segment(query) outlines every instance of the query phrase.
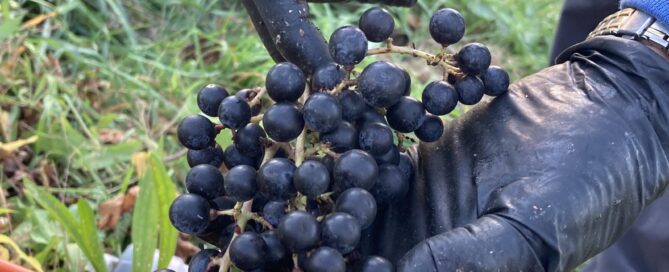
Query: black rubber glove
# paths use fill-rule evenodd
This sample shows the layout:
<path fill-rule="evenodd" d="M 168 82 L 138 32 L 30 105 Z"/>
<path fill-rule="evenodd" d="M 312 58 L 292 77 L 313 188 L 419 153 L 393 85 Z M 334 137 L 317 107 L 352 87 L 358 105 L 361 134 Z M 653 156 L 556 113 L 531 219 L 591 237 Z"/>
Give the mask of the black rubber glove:
<path fill-rule="evenodd" d="M 631 224 L 642 209 L 664 192 L 668 184 L 669 112 L 669 62 L 639 42 L 608 37 L 596 39 L 580 44 L 564 55 L 569 61 L 526 78 L 513 85 L 508 94 L 480 104 L 447 125 L 443 138 L 435 144 L 423 144 L 412 152 L 418 172 L 405 200 L 381 210 L 372 229 L 366 231 L 362 246 L 364 253 L 381 255 L 397 262 L 399 271 L 559 271 L 572 269 L 613 243 Z M 296 58 L 299 64 L 320 62 Z M 295 30 L 290 23 L 282 31 Z M 298 4 L 295 0 L 273 1 Z M 314 52 L 301 52 L 308 58 Z"/>

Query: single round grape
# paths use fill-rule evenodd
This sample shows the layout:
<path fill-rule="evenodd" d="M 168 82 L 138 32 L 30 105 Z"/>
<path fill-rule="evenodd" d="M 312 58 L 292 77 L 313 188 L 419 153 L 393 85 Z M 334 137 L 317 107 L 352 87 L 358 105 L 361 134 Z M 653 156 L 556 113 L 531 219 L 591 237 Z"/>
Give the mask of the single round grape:
<path fill-rule="evenodd" d="M 275 102 L 294 102 L 303 94 L 306 84 L 306 80 L 305 76 L 300 68 L 293 64 L 288 62 L 283 62 L 278 64 L 277 64 L 267 73 L 265 87 L 266 85 L 267 93 Z"/>
<path fill-rule="evenodd" d="M 253 199 L 253 198 L 257 191 L 256 180 L 256 173 L 255 169 L 250 166 L 246 165 L 238 165 L 229 170 L 226 177 L 225 182 L 225 190 L 228 196 L 232 197 L 238 202 L 244 202 Z"/>
<path fill-rule="evenodd" d="M 267 251 L 265 263 L 268 265 L 273 266 L 279 263 L 283 260 L 287 258 L 289 255 L 286 249 L 282 244 L 276 231 L 274 230 L 270 230 L 260 234 L 265 243 L 267 247 Z"/>
<path fill-rule="evenodd" d="M 237 268 L 244 270 L 254 270 L 263 267 L 267 252 L 267 246 L 261 236 L 253 232 L 246 232 L 237 236 L 230 245 L 229 250 L 230 260 L 234 263 Z"/>
<path fill-rule="evenodd" d="M 320 135 L 320 141 L 325 144 L 329 145 L 330 149 L 335 152 L 341 153 L 352 149 L 357 148 L 358 140 L 358 133 L 356 129 L 350 123 L 342 121 L 335 130 Z"/>
<path fill-rule="evenodd" d="M 400 158 L 400 154 L 399 149 L 396 145 L 392 145 L 391 149 L 387 152 L 383 154 L 378 156 L 374 156 L 375 159 L 378 165 L 385 164 L 392 164 L 397 165 L 399 162 Z"/>
<path fill-rule="evenodd" d="M 198 194 L 206 199 L 211 200 L 224 194 L 225 193 L 223 185 L 224 183 L 224 179 L 219 169 L 213 166 L 207 164 L 203 164 L 191 168 L 186 177 L 186 187 L 189 193 Z"/>
<path fill-rule="evenodd" d="M 458 93 L 459 98 L 461 103 L 468 105 L 473 105 L 479 102 L 482 98 L 484 94 L 484 85 L 482 81 L 478 77 L 474 76 L 466 76 L 461 80 L 456 83 L 455 87 Z"/>
<path fill-rule="evenodd" d="M 360 225 L 361 229 L 365 229 L 371 225 L 376 217 L 377 209 L 377 204 L 372 194 L 365 190 L 360 188 L 350 188 L 342 193 L 336 200 L 335 211 L 340 212 L 347 213 L 355 217 Z"/>
<path fill-rule="evenodd" d="M 330 185 L 330 174 L 326 166 L 322 162 L 315 160 L 307 160 L 300 165 L 295 171 L 293 175 L 293 182 L 296 189 L 301 193 L 309 197 L 316 197 L 327 192 Z"/>
<path fill-rule="evenodd" d="M 223 159 L 225 166 L 229 169 L 239 165 L 248 165 L 254 167 L 252 168 L 257 168 L 259 163 L 260 157 L 255 158 L 247 156 L 241 153 L 234 145 L 229 145 L 225 150 Z"/>
<path fill-rule="evenodd" d="M 320 232 L 319 223 L 313 215 L 303 211 L 293 211 L 282 218 L 282 219 L 277 229 L 277 234 L 282 242 L 291 252 L 296 253 L 304 252 L 317 246 L 320 236 Z"/>
<path fill-rule="evenodd" d="M 459 99 L 458 94 L 454 87 L 446 82 L 442 81 L 434 81 L 426 86 L 422 94 L 422 102 L 427 112 L 437 115 L 444 115 L 449 113 L 454 110 L 457 105 Z"/>
<path fill-rule="evenodd" d="M 459 67 L 465 74 L 470 75 L 478 75 L 484 72 L 490 66 L 491 62 L 491 56 L 490 52 L 486 46 L 482 44 L 478 43 L 471 43 L 461 48 L 457 55 Z"/>
<path fill-rule="evenodd" d="M 312 90 L 316 91 L 329 90 L 334 89 L 337 85 L 341 83 L 344 78 L 345 74 L 344 70 L 334 63 L 330 63 L 317 68 L 312 77 Z"/>
<path fill-rule="evenodd" d="M 330 174 L 330 180 L 334 180 L 333 174 L 334 170 L 335 161 L 336 161 L 334 157 L 330 155 L 326 155 L 319 159 L 325 165 L 328 170 L 328 171 Z"/>
<path fill-rule="evenodd" d="M 258 124 L 250 123 L 240 128 L 235 132 L 234 139 L 234 143 L 238 150 L 243 154 L 250 157 L 254 157 L 261 156 L 264 151 L 264 145 L 262 139 L 266 137 L 265 131 Z"/>
<path fill-rule="evenodd" d="M 234 94 L 236 95 L 235 96 L 248 102 L 252 101 L 256 96 L 257 95 L 257 91 L 252 89 L 243 89 Z M 251 108 L 252 116 L 255 116 L 259 114 L 262 108 L 262 107 L 261 103 L 257 103 L 251 106 Z"/>
<path fill-rule="evenodd" d="M 216 84 L 209 84 L 204 87 L 200 89 L 197 95 L 197 102 L 198 106 L 203 113 L 209 116 L 214 117 L 218 117 L 218 108 L 222 100 L 229 96 L 228 92 L 223 86 Z"/>
<path fill-rule="evenodd" d="M 393 134 L 391 129 L 387 125 L 380 123 L 376 122 L 374 123 L 368 123 L 364 125 L 359 133 L 359 145 L 361 149 L 373 155 L 382 155 L 387 152 L 392 148 L 393 142 Z"/>
<path fill-rule="evenodd" d="M 429 25 L 429 31 L 433 39 L 444 46 L 456 43 L 462 39 L 465 33 L 465 21 L 461 14 L 455 10 L 450 8 L 446 8 L 438 11 L 432 15 Z"/>
<path fill-rule="evenodd" d="M 193 167 L 202 164 L 208 164 L 218 168 L 223 164 L 223 159 L 224 155 L 223 151 L 220 146 L 210 146 L 204 149 L 198 150 L 189 149 L 187 153 L 187 161 L 190 167 Z"/>
<path fill-rule="evenodd" d="M 335 130 L 342 120 L 342 109 L 337 99 L 333 96 L 327 93 L 315 93 L 308 98 L 303 107 L 304 117 L 307 127 L 319 133 L 326 133 Z"/>
<path fill-rule="evenodd" d="M 323 246 L 313 251 L 306 261 L 304 267 L 305 272 L 346 272 L 346 264 L 344 259 L 342 255 L 336 250 L 332 248 Z"/>
<path fill-rule="evenodd" d="M 189 149 L 200 150 L 214 145 L 215 143 L 216 132 L 213 123 L 205 117 L 200 115 L 192 115 L 183 119 L 177 130 L 178 139 L 182 145 Z"/>
<path fill-rule="evenodd" d="M 363 113 L 366 109 L 366 105 L 362 96 L 358 92 L 349 90 L 345 90 L 339 94 L 338 98 L 341 106 L 342 118 L 347 121 L 352 122 L 356 121 L 357 119 L 361 117 Z"/>
<path fill-rule="evenodd" d="M 193 256 L 190 261 L 188 269 L 189 272 L 216 272 L 220 269 L 218 265 L 210 265 L 214 258 L 219 257 L 222 255 L 220 251 L 216 249 L 203 249 Z"/>
<path fill-rule="evenodd" d="M 409 187 L 409 180 L 405 179 L 401 171 L 397 165 L 387 164 L 379 166 L 379 172 L 377 181 L 373 189 L 370 191 L 379 205 L 384 204 L 392 203 L 396 202 L 407 194 Z"/>
<path fill-rule="evenodd" d="M 361 229 L 357 219 L 351 215 L 346 213 L 336 212 L 331 214 L 330 214 L 325 218 L 321 224 L 321 237 L 322 245 L 334 248 L 342 254 L 347 254 L 353 251 L 360 241 Z"/>
<path fill-rule="evenodd" d="M 262 212 L 263 218 L 270 224 L 274 227 L 277 227 L 281 219 L 286 215 L 287 203 L 283 201 L 268 201 L 264 206 Z"/>
<path fill-rule="evenodd" d="M 442 120 L 437 116 L 432 115 L 428 115 L 422 125 L 414 132 L 417 138 L 424 142 L 434 142 L 440 139 L 442 135 L 444 130 L 444 126 Z"/>
<path fill-rule="evenodd" d="M 210 205 L 206 199 L 196 194 L 182 194 L 176 198 L 170 206 L 169 213 L 170 221 L 175 228 L 181 232 L 189 234 L 197 234 L 205 230 L 209 224 L 209 219 Z"/>
<path fill-rule="evenodd" d="M 393 64 L 383 61 L 377 61 L 367 66 L 358 78 L 358 90 L 369 105 L 380 108 L 385 108 L 391 106 L 400 100 L 405 91 L 407 83 L 404 72 L 399 68 Z"/>
<path fill-rule="evenodd" d="M 270 160 L 266 163 L 258 170 L 257 179 L 258 186 L 262 194 L 272 200 L 288 200 L 296 194 L 295 188 L 293 186 L 293 173 L 296 168 L 293 162 L 284 158 L 275 158 Z"/>
<path fill-rule="evenodd" d="M 360 63 L 365 58 L 368 47 L 368 42 L 366 36 L 361 30 L 354 26 L 344 26 L 335 30 L 330 37 L 329 44 L 329 48 L 330 54 L 335 61 L 336 62 L 342 65 L 354 65 Z"/>
<path fill-rule="evenodd" d="M 400 156 L 398 166 L 403 175 L 407 180 L 411 181 L 413 177 L 414 173 L 414 167 L 413 162 L 410 156 L 406 153 L 400 153 Z"/>
<path fill-rule="evenodd" d="M 426 113 L 425 109 L 422 103 L 412 97 L 404 96 L 394 105 L 387 110 L 386 117 L 391 128 L 403 133 L 409 133 L 414 131 L 420 127 L 425 119 Z"/>
<path fill-rule="evenodd" d="M 365 11 L 361 16 L 358 24 L 359 28 L 363 31 L 368 40 L 374 42 L 380 42 L 384 41 L 389 38 L 393 31 L 395 26 L 393 17 L 388 11 L 382 8 L 378 7 L 374 7 Z"/>
<path fill-rule="evenodd" d="M 508 91 L 510 83 L 510 79 L 508 73 L 500 67 L 496 66 L 490 66 L 482 76 L 482 80 L 484 84 L 485 88 L 485 94 L 492 96 L 498 96 Z"/>
<path fill-rule="evenodd" d="M 344 153 L 336 160 L 334 170 L 334 177 L 337 191 L 343 191 L 353 187 L 362 188 L 368 190 L 372 188 L 375 184 L 378 172 L 378 167 L 373 157 L 366 152 L 355 149 Z"/>
<path fill-rule="evenodd" d="M 218 115 L 220 122 L 228 128 L 237 129 L 245 125 L 250 122 L 251 116 L 251 110 L 249 104 L 245 101 L 235 96 L 227 96 L 221 103 L 218 109 Z"/>
<path fill-rule="evenodd" d="M 298 137 L 301 133 L 305 124 L 302 111 L 293 103 L 281 102 L 273 105 L 266 111 L 263 117 L 263 123 L 266 133 L 274 140 L 280 142 L 288 142 Z"/>
<path fill-rule="evenodd" d="M 210 205 L 212 209 L 219 210 L 225 210 L 232 209 L 236 203 L 236 201 L 232 198 L 228 196 L 220 196 L 216 198 L 215 198 L 210 201 Z"/>
<path fill-rule="evenodd" d="M 362 272 L 394 272 L 395 269 L 392 263 L 386 259 L 378 256 L 369 256 L 363 261 L 361 263 L 357 271 Z"/>

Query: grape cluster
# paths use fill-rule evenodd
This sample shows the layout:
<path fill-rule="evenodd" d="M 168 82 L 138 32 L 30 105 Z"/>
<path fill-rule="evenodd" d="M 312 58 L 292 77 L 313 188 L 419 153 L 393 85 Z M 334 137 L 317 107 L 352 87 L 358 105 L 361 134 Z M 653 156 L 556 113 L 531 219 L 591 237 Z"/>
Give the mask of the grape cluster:
<path fill-rule="evenodd" d="M 267 74 L 264 88 L 246 89 L 232 95 L 222 86 L 210 83 L 199 91 L 196 101 L 203 114 L 186 117 L 178 127 L 178 139 L 188 149 L 187 160 L 191 168 L 186 178 L 187 193 L 175 198 L 169 211 L 171 223 L 181 232 L 195 235 L 219 248 L 204 250 L 193 258 L 190 271 L 205 271 L 232 264 L 243 271 L 290 271 L 296 268 L 306 271 L 393 271 L 393 264 L 380 256 L 362 256 L 358 249 L 362 231 L 372 226 L 378 210 L 397 203 L 408 193 L 415 167 L 406 149 L 416 138 L 424 142 L 435 142 L 442 136 L 444 125 L 440 117 L 449 113 L 460 103 L 470 105 L 480 102 L 484 94 L 495 96 L 503 94 L 509 86 L 509 75 L 499 67 L 491 66 L 491 54 L 484 45 L 476 43 L 466 45 L 456 54 L 447 54 L 446 47 L 459 41 L 465 33 L 464 19 L 456 10 L 440 9 L 430 20 L 429 30 L 434 40 L 443 45 L 444 50 L 434 56 L 412 48 L 395 46 L 389 38 L 395 27 L 392 15 L 382 8 L 371 8 L 363 14 L 357 26 L 345 26 L 335 30 L 329 40 L 329 49 L 334 62 L 321 67 L 308 76 L 295 64 L 284 62 L 275 65 Z M 425 58 L 428 64 L 444 68 L 444 80 L 428 83 L 420 101 L 410 96 L 411 79 L 406 69 L 386 61 L 375 61 L 360 71 L 354 70 L 368 55 L 398 53 Z M 216 136 L 223 128 L 233 132 L 233 144 L 224 148 L 216 144 Z M 369 42 L 387 42 L 387 46 L 369 50 Z M 207 116 L 219 119 L 220 124 L 214 124 Z M 262 101 L 265 94 L 274 102 Z"/>

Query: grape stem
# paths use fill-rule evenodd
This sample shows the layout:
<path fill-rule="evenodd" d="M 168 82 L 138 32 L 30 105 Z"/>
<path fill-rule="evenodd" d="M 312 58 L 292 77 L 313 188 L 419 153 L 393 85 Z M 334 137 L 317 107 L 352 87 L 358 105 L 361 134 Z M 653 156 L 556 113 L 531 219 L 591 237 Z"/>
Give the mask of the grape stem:
<path fill-rule="evenodd" d="M 234 232 L 231 240 L 227 247 L 227 248 L 223 257 L 220 261 L 220 265 L 219 272 L 228 272 L 231 264 L 229 249 L 230 249 L 230 244 L 235 240 L 239 233 Z M 263 165 L 274 157 L 279 147 L 279 145 L 274 144 L 267 148 L 264 155 L 263 160 L 261 165 Z M 252 209 L 253 199 L 245 202 L 241 205 L 241 214 L 252 214 L 251 209 Z M 249 218 L 243 219 L 246 217 L 241 216 L 237 223 L 240 228 L 240 232 L 243 232 L 246 222 Z M 235 204 L 235 210 L 237 210 L 239 203 Z"/>
<path fill-rule="evenodd" d="M 249 102 L 249 106 L 253 106 L 260 103 L 263 96 L 267 93 L 267 89 L 265 88 L 260 87 L 256 87 L 254 90 L 256 93 L 255 97 Z"/>
<path fill-rule="evenodd" d="M 257 115 L 252 117 L 250 120 L 251 123 L 258 124 L 261 122 L 264 116 L 264 114 L 259 114 Z"/>
<path fill-rule="evenodd" d="M 391 37 L 387 41 L 387 46 L 368 50 L 367 54 L 368 56 L 375 55 L 395 53 L 398 54 L 404 54 L 425 59 L 428 65 L 437 66 L 437 65 L 441 66 L 444 70 L 446 72 L 454 74 L 458 74 L 461 73 L 455 62 L 452 55 L 447 54 L 442 50 L 439 54 L 435 55 L 414 48 L 401 46 L 396 46 L 392 44 L 393 40 Z"/>

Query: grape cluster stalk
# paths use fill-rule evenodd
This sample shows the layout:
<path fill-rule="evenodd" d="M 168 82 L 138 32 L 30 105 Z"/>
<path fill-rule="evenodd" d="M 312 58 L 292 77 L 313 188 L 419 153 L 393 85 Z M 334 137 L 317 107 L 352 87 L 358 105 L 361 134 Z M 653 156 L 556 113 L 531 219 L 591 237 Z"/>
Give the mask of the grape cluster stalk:
<path fill-rule="evenodd" d="M 395 20 L 387 10 L 375 6 L 363 13 L 357 26 L 349 25 L 338 28 L 329 39 L 329 50 L 334 62 L 320 67 L 308 76 L 294 63 L 280 62 L 267 73 L 265 86 L 241 90 L 232 95 L 222 85 L 210 84 L 198 91 L 197 102 L 202 114 L 185 117 L 178 127 L 178 140 L 188 149 L 187 160 L 191 168 L 186 178 L 187 193 L 178 196 L 171 205 L 169 213 L 173 226 L 181 232 L 197 236 L 214 247 L 200 252 L 191 260 L 190 271 L 227 271 L 233 266 L 244 271 L 394 271 L 393 263 L 383 257 L 370 255 L 359 248 L 362 231 L 373 226 L 377 212 L 401 201 L 408 192 L 415 169 L 407 149 L 418 141 L 435 142 L 443 135 L 444 127 L 441 117 L 453 111 L 459 102 L 468 106 L 478 103 L 484 95 L 497 96 L 504 94 L 509 86 L 509 75 L 501 68 L 491 65 L 491 53 L 482 43 L 465 44 L 456 54 L 449 54 L 445 48 L 462 40 L 465 32 L 464 18 L 454 9 L 441 9 L 432 16 L 429 26 L 430 36 L 444 48 L 434 55 L 411 47 L 396 46 L 390 37 L 395 27 Z M 355 69 L 365 58 L 381 54 L 403 54 L 424 59 L 428 65 L 441 67 L 444 79 L 429 83 L 422 92 L 421 100 L 411 97 L 411 77 L 405 69 L 389 61 L 375 61 L 360 70 Z M 214 139 L 225 128 L 233 132 L 233 144 L 223 148 Z M 386 42 L 385 46 L 369 49 L 369 42 Z M 213 123 L 207 116 L 217 118 L 220 124 Z"/>

